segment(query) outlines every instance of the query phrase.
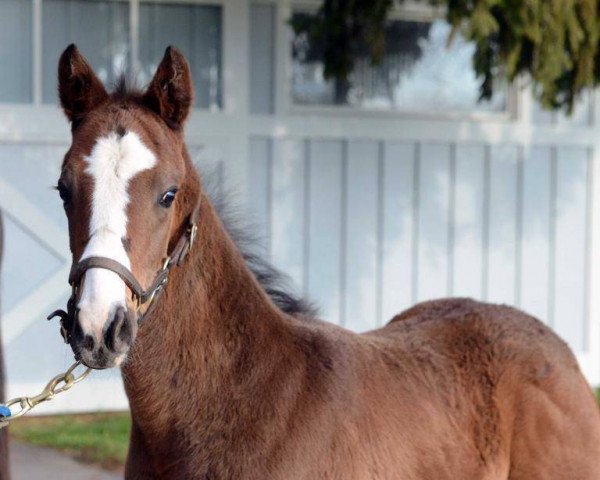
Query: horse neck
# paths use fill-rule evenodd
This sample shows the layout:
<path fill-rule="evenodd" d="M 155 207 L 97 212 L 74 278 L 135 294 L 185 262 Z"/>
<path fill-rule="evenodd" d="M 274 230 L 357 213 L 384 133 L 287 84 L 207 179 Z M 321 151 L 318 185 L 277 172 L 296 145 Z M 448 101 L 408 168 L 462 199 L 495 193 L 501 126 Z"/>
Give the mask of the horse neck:
<path fill-rule="evenodd" d="M 274 370 L 280 365 L 279 360 L 291 356 L 285 351 L 290 339 L 286 317 L 276 309 L 248 269 L 242 256 L 226 232 L 212 205 L 206 199 L 202 202 L 196 242 L 182 265 L 172 270 L 168 285 L 155 310 L 140 329 L 129 359 L 123 368 L 123 375 L 134 419 L 138 423 L 150 422 L 153 432 L 172 425 L 173 405 L 212 405 L 211 396 L 221 403 L 228 390 L 244 391 L 249 396 L 269 378 L 272 382 Z"/>

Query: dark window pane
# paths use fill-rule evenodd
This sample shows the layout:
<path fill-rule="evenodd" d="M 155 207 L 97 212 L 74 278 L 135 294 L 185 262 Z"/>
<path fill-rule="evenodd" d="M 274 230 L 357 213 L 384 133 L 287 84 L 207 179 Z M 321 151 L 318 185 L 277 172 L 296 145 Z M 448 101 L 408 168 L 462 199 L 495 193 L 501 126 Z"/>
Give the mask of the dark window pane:
<path fill-rule="evenodd" d="M 172 45 L 178 48 L 187 58 L 190 63 L 196 94 L 195 107 L 215 110 L 221 108 L 222 86 L 221 58 L 222 18 L 221 6 L 175 4 L 144 3 L 140 4 L 140 33 L 139 48 L 141 67 L 140 80 L 144 83 L 149 83 L 162 57 L 167 46 Z"/>
<path fill-rule="evenodd" d="M 32 98 L 32 14 L 31 1 L 17 0 L 0 0 L 0 102 L 11 103 L 20 103 L 31 102 Z"/>
<path fill-rule="evenodd" d="M 119 75 L 127 69 L 129 58 L 129 2 L 122 2 L 95 0 L 44 0 L 43 8 L 43 102 L 48 103 L 57 103 L 57 65 L 60 54 L 71 43 L 75 43 L 95 70 L 101 80 L 109 86 L 115 82 Z"/>
<path fill-rule="evenodd" d="M 276 12 L 275 5 L 252 4 L 250 8 L 250 110 L 251 114 L 272 114 L 274 110 L 274 67 L 275 57 L 274 53 Z"/>

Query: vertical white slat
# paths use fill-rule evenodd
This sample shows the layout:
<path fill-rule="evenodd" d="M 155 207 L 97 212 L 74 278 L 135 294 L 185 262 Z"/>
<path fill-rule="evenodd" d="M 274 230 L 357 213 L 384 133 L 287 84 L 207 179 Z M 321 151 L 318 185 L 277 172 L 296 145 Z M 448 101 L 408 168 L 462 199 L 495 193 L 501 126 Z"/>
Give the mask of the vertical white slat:
<path fill-rule="evenodd" d="M 260 245 L 258 246 L 260 253 L 268 255 L 269 251 L 270 232 L 271 222 L 271 170 L 272 140 L 265 138 L 253 137 L 250 141 L 250 149 L 249 170 L 251 177 L 248 182 L 249 196 L 249 204 L 253 222 L 255 223 L 259 233 L 260 239 Z"/>
<path fill-rule="evenodd" d="M 457 145 L 456 150 L 456 167 L 454 197 L 454 245 L 452 281 L 452 290 L 451 295 L 478 298 L 482 298 L 483 293 L 482 284 L 482 275 L 484 252 L 484 194 L 486 148 L 482 145 Z"/>
<path fill-rule="evenodd" d="M 250 154 L 248 150 L 249 126 L 249 90 L 249 47 L 247 42 L 249 35 L 249 3 L 245 0 L 229 0 L 221 4 L 221 9 L 217 8 L 220 12 L 218 18 L 222 20 L 220 27 L 221 37 L 221 52 L 218 56 L 222 71 L 218 76 L 220 86 L 219 90 L 223 92 L 221 109 L 228 114 L 227 120 L 226 135 L 228 146 L 225 181 L 226 188 L 236 191 L 243 201 L 249 201 L 250 194 L 248 180 L 251 175 L 249 161 Z"/>
<path fill-rule="evenodd" d="M 275 14 L 276 7 L 272 5 L 252 3 L 250 7 L 250 47 L 250 85 L 249 89 L 250 99 L 250 114 L 272 114 L 274 110 L 274 62 Z"/>
<path fill-rule="evenodd" d="M 588 245 L 589 251 L 587 259 L 588 272 L 587 299 L 588 312 L 586 342 L 587 352 L 584 356 L 580 355 L 578 359 L 584 374 L 592 385 L 598 385 L 600 381 L 600 296 L 596 294 L 600 289 L 600 217 L 598 213 L 600 209 L 600 163 L 598 145 L 594 145 L 590 152 L 591 156 L 588 175 L 588 210 L 587 214 L 588 228 Z M 600 101 L 596 96 L 594 109 Z"/>
<path fill-rule="evenodd" d="M 487 300 L 493 302 L 515 304 L 515 291 L 517 251 L 517 217 L 518 171 L 519 152 L 517 146 L 505 145 L 498 145 L 491 148 L 490 154 L 489 231 L 488 235 Z"/>
<path fill-rule="evenodd" d="M 385 323 L 399 312 L 411 306 L 413 299 L 412 271 L 413 259 L 413 234 L 415 158 L 416 151 L 415 144 L 390 142 L 385 144 L 383 168 L 383 213 L 382 217 L 383 229 L 381 298 L 382 304 L 381 308 L 382 314 L 381 323 Z"/>
<path fill-rule="evenodd" d="M 551 157 L 552 153 L 550 147 L 534 147 L 525 152 L 523 164 L 522 191 L 522 227 L 520 243 L 521 247 L 521 279 L 519 287 L 520 291 L 520 307 L 545 322 L 549 322 L 549 291 L 551 230 L 550 224 L 551 218 Z"/>
<path fill-rule="evenodd" d="M 576 351 L 584 350 L 587 320 L 586 291 L 587 287 L 586 262 L 588 159 L 587 149 L 578 147 L 558 147 L 557 151 L 556 164 L 556 206 L 555 229 L 556 236 L 554 258 L 555 265 L 554 292 L 554 328 L 570 345 Z"/>
<path fill-rule="evenodd" d="M 272 179 L 273 183 L 272 220 L 272 260 L 275 266 L 290 276 L 296 287 L 303 287 L 304 269 L 304 257 L 303 238 L 305 230 L 305 187 L 306 141 L 291 139 L 282 139 L 275 142 L 274 147 Z"/>
<path fill-rule="evenodd" d="M 342 181 L 343 145 L 342 141 L 316 140 L 310 144 L 309 226 L 307 239 L 308 243 L 308 263 L 307 288 L 309 297 L 313 298 L 321 309 L 323 318 L 334 323 L 340 322 L 341 291 L 341 268 L 342 196 Z"/>
<path fill-rule="evenodd" d="M 450 196 L 451 183 L 450 179 L 451 149 L 448 144 L 423 144 L 420 150 L 419 167 L 418 202 L 418 259 L 417 297 L 418 301 L 448 296 L 449 246 Z"/>
<path fill-rule="evenodd" d="M 377 327 L 377 323 L 378 251 L 378 189 L 379 143 L 372 141 L 355 141 L 348 144 L 346 196 L 346 208 L 347 216 L 345 233 L 346 237 L 345 262 L 345 326 L 356 331 L 363 331 Z"/>

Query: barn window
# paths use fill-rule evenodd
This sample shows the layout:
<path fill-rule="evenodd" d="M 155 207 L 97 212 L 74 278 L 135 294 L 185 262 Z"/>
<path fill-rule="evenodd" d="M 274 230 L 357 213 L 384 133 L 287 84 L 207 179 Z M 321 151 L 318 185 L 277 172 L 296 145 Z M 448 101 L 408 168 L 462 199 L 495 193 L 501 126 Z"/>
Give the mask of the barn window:
<path fill-rule="evenodd" d="M 111 89 L 123 73 L 135 79 L 140 86 L 147 85 L 161 59 L 167 45 L 176 45 L 189 60 L 197 92 L 195 107 L 213 111 L 222 109 L 222 0 L 216 0 L 212 3 L 186 1 L 126 0 L 0 0 L 0 103 L 57 104 L 57 65 L 60 53 L 71 43 L 75 43 L 92 66 L 102 82 Z"/>
<path fill-rule="evenodd" d="M 386 51 L 381 64 L 373 65 L 367 47 L 361 48 L 357 54 L 354 69 L 347 81 L 324 78 L 322 51 L 318 45 L 312 43 L 308 35 L 304 33 L 294 35 L 292 42 L 292 60 L 291 87 L 293 103 L 297 105 L 339 105 L 375 110 L 421 111 L 435 112 L 444 111 L 504 111 L 507 107 L 507 89 L 500 88 L 491 101 L 479 102 L 479 82 L 474 73 L 472 63 L 474 47 L 458 34 L 448 47 L 450 27 L 443 19 L 426 20 L 393 19 L 388 22 L 385 33 Z M 293 21 L 306 25 L 315 20 L 313 13 L 295 12 Z"/>

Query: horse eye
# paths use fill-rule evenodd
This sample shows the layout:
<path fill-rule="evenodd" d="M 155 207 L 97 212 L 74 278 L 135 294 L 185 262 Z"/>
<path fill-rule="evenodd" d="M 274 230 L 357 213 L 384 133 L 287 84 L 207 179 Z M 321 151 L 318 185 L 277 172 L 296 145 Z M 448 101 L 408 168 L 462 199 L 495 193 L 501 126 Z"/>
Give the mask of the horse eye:
<path fill-rule="evenodd" d="M 164 193 L 159 201 L 160 205 L 165 208 L 169 208 L 172 204 L 175 198 L 176 192 L 177 194 L 177 190 L 178 189 L 174 188 Z"/>
<path fill-rule="evenodd" d="M 60 182 L 59 182 L 57 186 L 55 187 L 58 192 L 60 197 L 65 205 L 69 202 L 71 196 L 69 190 L 64 183 Z"/>

